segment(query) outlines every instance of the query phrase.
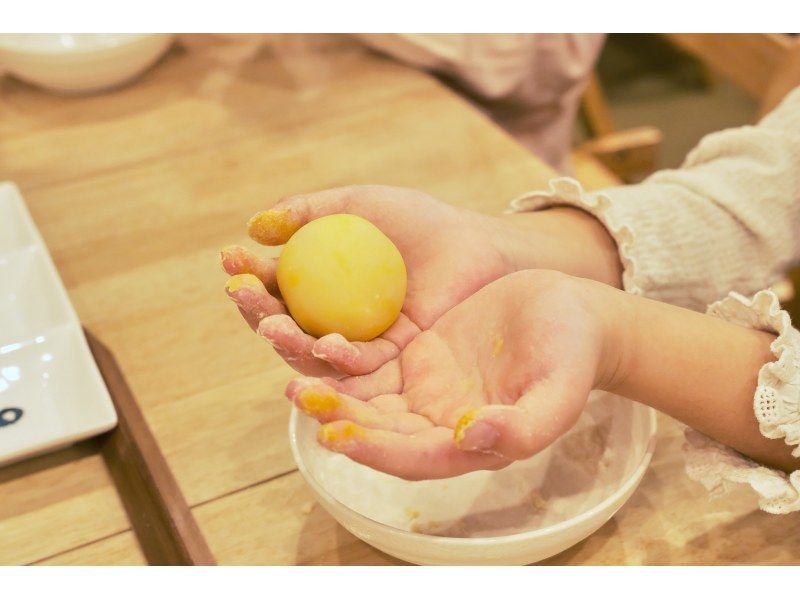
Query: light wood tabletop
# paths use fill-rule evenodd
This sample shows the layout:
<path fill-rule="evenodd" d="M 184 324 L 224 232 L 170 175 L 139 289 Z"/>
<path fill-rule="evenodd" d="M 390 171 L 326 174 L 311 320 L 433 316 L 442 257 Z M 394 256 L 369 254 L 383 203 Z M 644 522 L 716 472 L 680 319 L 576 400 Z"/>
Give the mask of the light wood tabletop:
<path fill-rule="evenodd" d="M 0 83 L 0 178 L 16 181 L 48 246 L 83 324 L 113 351 L 218 562 L 225 564 L 386 564 L 399 562 L 352 537 L 315 503 L 291 459 L 286 431 L 289 406 L 281 391 L 293 372 L 243 324 L 222 289 L 226 278 L 218 266 L 219 248 L 232 243 L 251 245 L 243 227 L 249 216 L 285 195 L 344 184 L 381 183 L 420 188 L 444 200 L 486 212 L 498 212 L 519 193 L 545 186 L 554 173 L 474 108 L 431 77 L 362 51 L 340 39 L 319 38 L 313 50 L 285 38 L 265 44 L 253 39 L 187 37 L 135 84 L 101 95 L 59 98 L 8 78 Z M 682 473 L 681 432 L 675 423 L 662 416 L 656 457 L 639 490 L 622 510 L 593 536 L 553 559 L 551 563 L 796 563 L 800 554 L 800 516 L 774 517 L 760 512 L 744 490 L 715 503 Z M 0 563 L 143 564 L 144 557 L 95 443 L 87 443 L 0 469 Z M 589 188 L 609 182 L 599 172 L 583 179 Z"/>

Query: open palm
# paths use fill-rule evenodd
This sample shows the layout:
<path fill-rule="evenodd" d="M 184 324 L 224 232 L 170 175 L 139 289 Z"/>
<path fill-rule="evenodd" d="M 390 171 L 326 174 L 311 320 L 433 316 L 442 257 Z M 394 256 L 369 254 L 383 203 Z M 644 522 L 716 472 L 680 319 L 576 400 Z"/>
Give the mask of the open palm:
<path fill-rule="evenodd" d="M 265 245 L 284 244 L 295 230 L 313 219 L 336 213 L 350 213 L 368 219 L 384 232 L 399 249 L 406 263 L 408 275 L 407 293 L 401 315 L 393 326 L 378 338 L 368 342 L 350 342 L 337 333 L 317 339 L 303 332 L 289 315 L 280 297 L 275 277 L 276 259 L 262 258 L 241 247 L 230 247 L 221 252 L 224 270 L 235 278 L 228 282 L 227 292 L 239 307 L 246 321 L 272 344 L 291 366 L 306 375 L 337 377 L 370 373 L 394 357 L 422 331 L 426 330 L 445 312 L 490 282 L 510 272 L 511 268 L 496 247 L 497 220 L 443 203 L 417 190 L 379 186 L 356 186 L 329 190 L 282 200 L 270 210 L 256 215 L 250 223 L 251 236 Z"/>
<path fill-rule="evenodd" d="M 303 378 L 290 382 L 286 394 L 301 410 L 323 422 L 318 438 L 323 445 L 368 466 L 408 479 L 446 478 L 479 469 L 494 469 L 532 455 L 546 447 L 575 423 L 597 378 L 603 336 L 596 308 L 585 298 L 576 279 L 551 271 L 520 271 L 493 282 L 448 311 L 427 330 L 417 335 L 397 357 L 369 375 L 349 377 L 340 380 Z"/>

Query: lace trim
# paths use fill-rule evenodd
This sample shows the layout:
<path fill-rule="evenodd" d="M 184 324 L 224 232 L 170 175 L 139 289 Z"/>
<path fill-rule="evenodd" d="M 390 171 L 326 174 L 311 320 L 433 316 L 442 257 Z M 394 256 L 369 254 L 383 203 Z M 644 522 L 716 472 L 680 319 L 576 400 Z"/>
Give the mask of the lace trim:
<path fill-rule="evenodd" d="M 761 433 L 768 438 L 784 438 L 787 445 L 792 446 L 800 444 L 800 333 L 792 327 L 788 313 L 781 309 L 777 296 L 772 290 L 759 291 L 751 300 L 735 292 L 708 307 L 707 313 L 741 325 L 777 333 L 777 337 L 770 347 L 777 360 L 761 366 L 754 398 L 754 411 Z M 761 466 L 737 452 L 687 427 L 685 434 L 687 442 L 684 448 L 686 459 L 686 470 L 689 477 L 701 483 L 716 497 L 726 493 L 735 484 L 747 484 L 759 494 L 759 507 L 765 511 L 776 515 L 800 510 L 800 469 L 788 474 Z M 800 457 L 800 445 L 792 453 L 796 457 Z"/>
<path fill-rule="evenodd" d="M 765 437 L 775 439 L 784 438 L 787 445 L 795 447 L 792 452 L 792 456 L 800 458 L 800 332 L 792 327 L 789 314 L 781 308 L 778 298 L 772 290 L 759 291 L 751 300 L 733 291 L 727 297 L 709 306 L 707 313 L 741 325 L 777 333 L 777 337 L 769 347 L 777 359 L 762 366 L 759 372 L 754 402 L 754 410 L 761 432 Z"/>
<path fill-rule="evenodd" d="M 579 182 L 569 177 L 560 177 L 549 181 L 550 192 L 532 192 L 524 194 L 511 201 L 508 212 L 535 211 L 558 205 L 566 205 L 582 209 L 596 217 L 606 228 L 616 241 L 623 269 L 622 281 L 624 289 L 631 294 L 644 295 L 644 286 L 638 279 L 635 255 L 633 249 L 636 240 L 633 230 L 626 224 L 618 222 L 610 211 L 613 203 L 610 197 L 602 193 L 586 193 Z"/>
<path fill-rule="evenodd" d="M 735 484 L 748 484 L 759 496 L 759 507 L 766 512 L 773 514 L 783 514 L 800 510 L 800 469 L 789 475 L 780 471 L 761 466 L 727 446 L 721 444 L 690 428 L 685 428 L 685 436 L 687 441 L 684 447 L 687 475 L 692 479 L 702 484 L 709 492 L 712 499 L 719 498 L 731 490 Z"/>

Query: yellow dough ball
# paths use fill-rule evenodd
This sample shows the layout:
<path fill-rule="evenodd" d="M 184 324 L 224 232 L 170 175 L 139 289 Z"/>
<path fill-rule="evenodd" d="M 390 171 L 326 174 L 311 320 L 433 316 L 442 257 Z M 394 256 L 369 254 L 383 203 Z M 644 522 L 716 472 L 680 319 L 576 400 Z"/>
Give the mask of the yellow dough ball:
<path fill-rule="evenodd" d="M 336 332 L 351 341 L 366 341 L 377 337 L 391 326 L 398 317 L 404 301 L 407 281 L 405 264 L 399 251 L 389 238 L 370 222 L 360 217 L 347 214 L 335 214 L 314 220 L 297 230 L 287 242 L 279 258 L 277 269 L 277 282 L 290 313 L 303 330 L 316 337 Z"/>

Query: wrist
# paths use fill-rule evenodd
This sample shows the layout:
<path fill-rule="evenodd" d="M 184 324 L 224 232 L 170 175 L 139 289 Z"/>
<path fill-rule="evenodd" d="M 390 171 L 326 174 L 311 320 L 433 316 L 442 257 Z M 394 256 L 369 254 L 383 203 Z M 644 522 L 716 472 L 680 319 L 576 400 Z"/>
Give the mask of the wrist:
<path fill-rule="evenodd" d="M 566 334 L 571 334 L 578 346 L 574 348 L 574 353 L 582 355 L 583 366 L 593 369 L 592 388 L 618 393 L 628 382 L 638 342 L 637 324 L 640 318 L 637 303 L 641 298 L 594 280 L 568 275 L 558 271 L 532 269 L 509 275 L 505 279 L 519 281 L 519 286 L 514 294 L 523 297 L 532 292 L 533 301 L 524 300 L 539 310 L 536 299 L 545 288 L 556 288 L 556 302 L 551 307 L 554 313 L 563 313 L 559 309 L 568 306 L 569 315 L 565 316 L 573 324 L 580 323 L 576 328 L 565 323 Z"/>
<path fill-rule="evenodd" d="M 528 269 L 553 269 L 575 276 L 592 279 L 621 289 L 622 268 L 615 241 L 600 221 L 590 214 L 577 208 L 559 206 L 544 210 L 501 215 L 496 217 L 495 246 L 507 261 L 512 271 Z"/>
<path fill-rule="evenodd" d="M 582 279 L 585 304 L 592 312 L 600 330 L 601 344 L 594 388 L 620 394 L 628 383 L 639 338 L 638 325 L 640 321 L 639 306 L 640 298 L 620 290 L 592 280 Z"/>

